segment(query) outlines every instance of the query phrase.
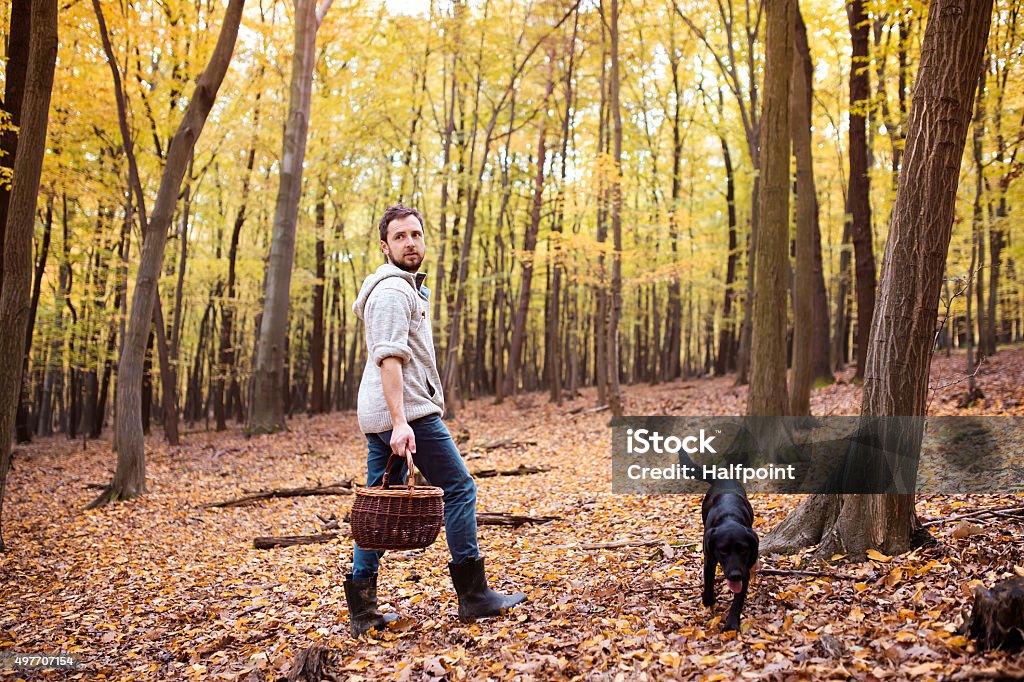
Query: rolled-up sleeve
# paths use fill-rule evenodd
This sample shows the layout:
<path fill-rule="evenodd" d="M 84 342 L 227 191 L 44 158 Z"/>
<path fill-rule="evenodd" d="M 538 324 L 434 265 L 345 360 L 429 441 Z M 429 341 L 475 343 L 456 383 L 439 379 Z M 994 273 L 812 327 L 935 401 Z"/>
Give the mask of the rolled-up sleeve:
<path fill-rule="evenodd" d="M 372 293 L 365 306 L 364 317 L 367 329 L 367 338 L 370 356 L 375 364 L 379 366 L 387 357 L 398 357 L 404 365 L 411 360 L 411 350 L 408 343 L 410 326 L 409 299 L 399 291 L 382 287 Z"/>

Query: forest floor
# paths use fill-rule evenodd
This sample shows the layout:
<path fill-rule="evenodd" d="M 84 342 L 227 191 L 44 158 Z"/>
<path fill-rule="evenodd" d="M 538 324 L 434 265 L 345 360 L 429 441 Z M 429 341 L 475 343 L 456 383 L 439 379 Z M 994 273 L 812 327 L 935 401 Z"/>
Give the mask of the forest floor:
<path fill-rule="evenodd" d="M 1002 653 L 980 653 L 957 630 L 970 608 L 972 587 L 1024 573 L 1023 521 L 1010 519 L 966 525 L 952 520 L 931 527 L 941 545 L 895 557 L 813 566 L 806 556 L 761 558 L 765 568 L 814 569 L 841 576 L 759 575 L 753 583 L 740 634 L 719 632 L 729 600 L 723 588 L 714 611 L 700 606 L 701 525 L 698 496 L 628 496 L 611 494 L 608 412 L 583 412 L 596 403 L 593 389 L 579 397 L 555 407 L 541 394 L 523 395 L 497 408 L 489 398 L 467 402 L 448 426 L 459 437 L 471 471 L 528 465 L 553 467 L 548 473 L 478 479 L 480 511 L 558 516 L 559 520 L 517 528 L 481 526 L 480 540 L 493 588 L 525 590 L 530 600 L 507 616 L 463 626 L 458 620 L 443 538 L 424 551 L 394 553 L 385 558 L 378 588 L 383 606 L 404 616 L 397 626 L 376 639 L 351 640 L 342 583 L 352 555 L 345 522 L 333 542 L 263 551 L 252 548 L 254 536 L 319 533 L 329 518 L 345 519 L 351 496 L 317 496 L 267 500 L 233 509 L 201 506 L 260 490 L 335 483 L 365 476 L 365 447 L 353 413 L 292 418 L 288 433 L 246 439 L 237 427 L 222 433 L 186 431 L 181 447 L 167 447 L 156 433 L 147 440 L 148 495 L 84 512 L 98 491 L 90 486 L 109 482 L 116 461 L 108 441 L 72 442 L 58 436 L 16 448 L 5 507 L 4 534 L 9 551 L 0 557 L 0 651 L 36 654 L 72 652 L 85 661 L 77 671 L 2 671 L 3 679 L 282 680 L 300 652 L 313 644 L 328 647 L 336 679 L 594 679 L 968 679 L 1024 677 L 1020 662 Z M 743 414 L 746 392 L 729 377 L 625 387 L 626 414 Z M 966 382 L 935 392 L 932 414 L 1024 414 L 1024 348 L 1005 349 L 983 366 L 977 380 L 989 398 L 965 411 L 956 407 Z M 977 508 L 1024 503 L 1014 496 L 919 496 L 917 511 L 924 520 L 945 520 Z M 817 414 L 857 414 L 860 391 L 846 372 L 837 383 L 814 392 L 811 409 Z M 758 532 L 765 533 L 798 503 L 798 496 L 752 496 Z M 933 362 L 933 386 L 964 376 L 962 354 Z M 587 545 L 628 540 L 654 543 L 598 549 Z M 500 449 L 481 447 L 506 438 L 519 442 Z"/>

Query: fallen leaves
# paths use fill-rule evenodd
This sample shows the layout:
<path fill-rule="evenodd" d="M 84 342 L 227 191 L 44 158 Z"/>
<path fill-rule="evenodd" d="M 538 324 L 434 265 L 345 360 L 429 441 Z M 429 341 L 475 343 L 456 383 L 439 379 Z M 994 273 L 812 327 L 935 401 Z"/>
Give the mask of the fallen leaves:
<path fill-rule="evenodd" d="M 993 675 L 1014 665 L 1000 652 L 980 654 L 957 630 L 975 587 L 1024 573 L 1021 517 L 983 516 L 988 526 L 965 518 L 929 527 L 945 545 L 894 556 L 872 551 L 865 562 L 820 566 L 804 555 L 764 558 L 771 569 L 758 573 L 743 615 L 741 634 L 719 632 L 729 602 L 723 590 L 713 610 L 700 606 L 700 498 L 695 496 L 615 496 L 610 491 L 608 414 L 591 411 L 595 394 L 589 389 L 582 398 L 558 408 L 539 397 L 497 410 L 485 399 L 460 408 L 458 427 L 480 470 L 547 469 L 527 476 L 500 476 L 479 480 L 479 510 L 550 519 L 544 524 L 480 527 L 491 587 L 524 590 L 530 600 L 510 616 L 469 625 L 458 623 L 443 538 L 426 550 L 388 553 L 379 576 L 382 607 L 402 615 L 398 625 L 372 639 L 350 640 L 342 582 L 352 560 L 345 519 L 351 497 L 300 496 L 255 501 L 245 507 L 201 509 L 201 505 L 250 491 L 320 487 L 365 476 L 365 447 L 352 414 L 293 419 L 291 432 L 245 440 L 238 432 L 189 434 L 177 449 L 148 440 L 150 494 L 133 501 L 82 513 L 92 493 L 82 483 L 47 492 L 54 480 L 102 481 L 114 461 L 107 442 L 72 443 L 51 438 L 20 449 L 9 483 L 5 527 L 10 553 L 0 556 L 0 651 L 70 651 L 87 660 L 81 679 L 211 679 L 247 682 L 281 679 L 311 644 L 330 649 L 339 680 L 694 679 L 937 679 L 970 670 Z M 746 395 L 727 378 L 625 388 L 629 413 L 737 413 Z M 930 496 L 918 500 L 920 518 L 942 520 L 983 507 L 1003 509 L 1022 505 L 1022 498 Z M 859 388 L 846 381 L 814 392 L 816 412 L 855 413 Z M 341 537 L 331 543 L 255 551 L 252 537 L 320 534 L 329 519 Z M 799 501 L 794 496 L 754 496 L 759 532 L 772 527 Z M 1005 368 L 1021 363 L 1005 350 L 997 358 Z M 1024 385 L 1024 370 L 1007 387 Z M 985 387 L 991 401 L 1002 394 Z"/>

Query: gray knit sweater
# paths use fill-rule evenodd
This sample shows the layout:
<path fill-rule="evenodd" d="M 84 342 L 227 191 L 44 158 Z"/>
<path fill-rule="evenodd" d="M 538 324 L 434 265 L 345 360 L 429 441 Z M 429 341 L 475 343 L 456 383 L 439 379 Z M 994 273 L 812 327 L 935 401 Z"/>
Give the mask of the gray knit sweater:
<path fill-rule="evenodd" d="M 365 279 L 353 308 L 357 316 L 364 320 L 368 355 L 358 393 L 357 411 L 360 428 L 365 433 L 378 433 L 392 429 L 392 422 L 383 391 L 380 366 L 386 357 L 400 358 L 403 364 L 404 402 L 406 419 L 410 421 L 433 414 L 444 414 L 444 399 L 433 346 L 429 309 L 429 290 L 423 285 L 424 273 L 410 273 L 390 264 L 384 264 Z"/>

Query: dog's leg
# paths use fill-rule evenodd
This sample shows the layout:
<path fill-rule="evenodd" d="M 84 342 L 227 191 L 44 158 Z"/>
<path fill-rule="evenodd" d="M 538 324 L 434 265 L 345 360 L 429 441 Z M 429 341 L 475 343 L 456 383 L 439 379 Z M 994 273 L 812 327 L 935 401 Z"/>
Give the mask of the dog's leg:
<path fill-rule="evenodd" d="M 749 577 L 743 579 L 741 591 L 735 595 L 728 615 L 723 627 L 723 631 L 727 631 L 732 630 L 739 631 L 740 620 L 741 612 L 743 608 L 748 591 L 749 581 Z"/>
<path fill-rule="evenodd" d="M 710 607 L 714 605 L 716 601 L 715 581 L 717 564 L 713 551 L 706 542 L 705 547 L 704 558 L 703 585 L 702 602 L 705 607 Z"/>

